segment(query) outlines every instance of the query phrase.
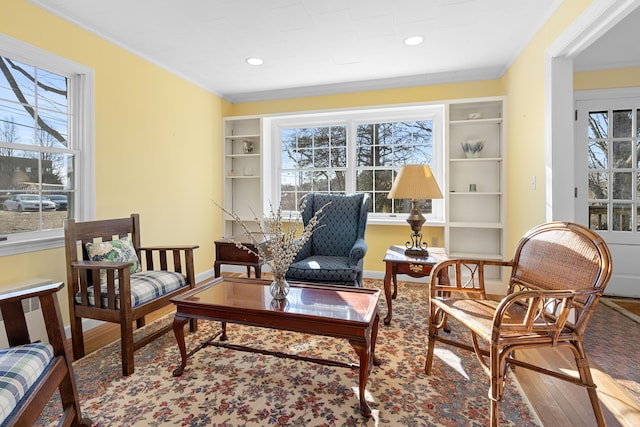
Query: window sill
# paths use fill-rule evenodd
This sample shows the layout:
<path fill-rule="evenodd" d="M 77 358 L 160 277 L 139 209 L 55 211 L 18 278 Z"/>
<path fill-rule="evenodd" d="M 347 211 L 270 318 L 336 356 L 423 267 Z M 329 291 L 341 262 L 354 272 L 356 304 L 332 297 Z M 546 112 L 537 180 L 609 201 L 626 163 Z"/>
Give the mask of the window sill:
<path fill-rule="evenodd" d="M 64 237 L 61 229 L 53 231 L 38 233 L 34 233 L 30 236 L 21 236 L 22 238 L 18 240 L 9 235 L 7 240 L 3 241 L 0 241 L 0 257 L 9 256 L 27 253 L 44 250 L 59 248 L 64 246 Z"/>
<path fill-rule="evenodd" d="M 407 226 L 406 218 L 410 215 L 408 214 L 399 214 L 394 217 L 375 217 L 369 216 L 367 223 L 369 225 L 380 225 L 403 226 Z M 444 220 L 432 219 L 427 218 L 427 221 L 423 225 L 423 227 L 444 227 L 445 223 Z"/>

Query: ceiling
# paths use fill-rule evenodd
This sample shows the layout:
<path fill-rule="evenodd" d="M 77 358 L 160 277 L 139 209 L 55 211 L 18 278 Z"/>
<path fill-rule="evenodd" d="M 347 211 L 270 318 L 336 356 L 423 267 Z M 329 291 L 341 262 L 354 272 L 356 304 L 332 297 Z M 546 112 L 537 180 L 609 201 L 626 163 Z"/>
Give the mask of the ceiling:
<path fill-rule="evenodd" d="M 640 50 L 637 45 L 637 42 L 640 38 L 640 6 L 632 11 L 612 28 L 587 48 L 574 59 L 574 71 L 585 71 L 612 68 L 618 68 L 640 66 Z"/>
<path fill-rule="evenodd" d="M 499 78 L 559 5 L 561 0 L 185 0 L 30 0 L 35 4 L 98 35 L 231 102 L 242 102 L 300 96 Z M 422 35 L 426 41 L 418 46 L 405 46 L 402 40 L 411 35 Z M 248 66 L 246 59 L 254 56 L 263 58 L 264 65 Z"/>

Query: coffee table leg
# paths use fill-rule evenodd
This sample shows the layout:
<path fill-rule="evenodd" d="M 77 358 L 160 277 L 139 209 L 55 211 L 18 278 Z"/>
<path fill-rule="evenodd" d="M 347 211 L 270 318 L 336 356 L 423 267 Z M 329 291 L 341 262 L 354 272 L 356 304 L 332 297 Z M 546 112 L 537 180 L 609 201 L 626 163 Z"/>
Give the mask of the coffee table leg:
<path fill-rule="evenodd" d="M 174 334 L 180 351 L 181 357 L 181 362 L 180 366 L 176 368 L 173 372 L 173 377 L 182 375 L 187 362 L 187 356 L 185 340 L 184 335 L 184 325 L 188 322 L 188 318 L 176 314 L 174 318 L 173 325 Z"/>
<path fill-rule="evenodd" d="M 370 350 L 371 346 L 371 342 L 369 336 L 366 343 L 358 341 L 349 341 L 359 356 L 360 363 L 359 364 L 359 408 L 362 415 L 366 417 L 371 416 L 371 410 L 365 398 L 366 385 L 369 373 L 370 367 L 371 354 Z"/>
<path fill-rule="evenodd" d="M 371 358 L 373 366 L 381 366 L 381 361 L 377 357 L 375 353 L 379 321 L 380 316 L 376 313 L 372 329 L 371 338 Z"/>

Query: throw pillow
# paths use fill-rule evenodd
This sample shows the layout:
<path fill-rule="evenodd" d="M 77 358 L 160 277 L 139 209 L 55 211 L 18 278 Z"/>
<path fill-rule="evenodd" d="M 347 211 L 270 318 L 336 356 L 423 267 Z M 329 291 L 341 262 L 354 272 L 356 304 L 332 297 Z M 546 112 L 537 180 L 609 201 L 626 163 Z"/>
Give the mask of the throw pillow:
<path fill-rule="evenodd" d="M 141 265 L 130 237 L 128 236 L 116 240 L 92 243 L 87 243 L 86 248 L 91 261 L 116 262 L 131 262 L 134 264 L 130 268 L 130 272 L 133 274 L 141 271 Z M 101 270 L 100 276 L 101 283 L 106 283 L 106 270 Z M 116 276 L 117 279 L 117 271 Z"/>

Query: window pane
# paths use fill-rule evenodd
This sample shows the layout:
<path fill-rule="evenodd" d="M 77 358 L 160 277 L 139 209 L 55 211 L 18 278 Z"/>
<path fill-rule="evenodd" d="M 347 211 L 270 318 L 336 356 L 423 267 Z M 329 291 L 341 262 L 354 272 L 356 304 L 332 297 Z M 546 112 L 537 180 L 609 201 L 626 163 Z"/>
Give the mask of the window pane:
<path fill-rule="evenodd" d="M 29 115 L 21 104 L 13 103 L 0 99 L 0 136 L 3 142 L 9 142 L 23 144 L 34 144 L 35 124 L 33 117 Z"/>
<path fill-rule="evenodd" d="M 314 156 L 313 165 L 316 167 L 329 167 L 331 162 L 330 163 L 330 159 L 329 155 L 330 151 L 327 147 L 326 149 L 318 149 L 314 150 Z"/>
<path fill-rule="evenodd" d="M 388 199 L 387 196 L 388 192 L 381 193 L 376 191 L 373 201 L 373 212 L 392 213 L 392 199 Z"/>
<path fill-rule="evenodd" d="M 0 67 L 2 72 L 0 72 L 0 98 L 11 100 L 22 104 L 35 105 L 35 80 L 36 70 L 34 67 L 6 57 L 0 57 Z M 11 81 L 6 78 L 6 74 L 11 75 Z"/>
<path fill-rule="evenodd" d="M 632 132 L 632 114 L 631 110 L 619 110 L 617 111 L 613 111 L 613 138 L 630 137 Z"/>
<path fill-rule="evenodd" d="M 356 175 L 356 191 L 361 192 L 369 191 L 373 190 L 373 170 L 359 170 Z"/>
<path fill-rule="evenodd" d="M 612 165 L 613 168 L 632 168 L 632 145 L 631 141 L 613 141 L 612 160 L 613 164 Z"/>
<path fill-rule="evenodd" d="M 589 228 L 593 230 L 608 230 L 607 204 L 602 203 L 590 203 L 589 206 Z"/>
<path fill-rule="evenodd" d="M 38 127 L 38 132 L 37 136 L 39 145 L 51 148 L 68 148 L 68 128 L 67 130 L 68 120 L 67 116 L 63 114 L 53 113 L 46 111 L 41 111 L 40 117 L 41 123 Z"/>
<path fill-rule="evenodd" d="M 598 140 L 600 141 L 593 141 L 589 142 L 589 154 L 588 165 L 590 169 L 604 169 L 608 168 L 607 154 L 608 146 L 607 141 Z"/>
<path fill-rule="evenodd" d="M 41 69 L 37 69 L 38 91 L 38 102 L 39 108 L 47 109 L 59 113 L 67 115 L 68 111 L 68 82 L 66 77 L 55 74 Z"/>
<path fill-rule="evenodd" d="M 617 172 L 613 173 L 612 190 L 612 198 L 618 200 L 632 200 L 632 189 L 633 185 L 631 172 Z"/>
<path fill-rule="evenodd" d="M 629 204 L 613 204 L 612 229 L 614 231 L 631 231 L 631 224 L 632 206 L 629 202 Z"/>
<path fill-rule="evenodd" d="M 594 139 L 597 138 L 608 138 L 608 114 L 605 110 L 601 112 L 589 112 L 589 119 L 588 138 Z"/>
<path fill-rule="evenodd" d="M 608 174 L 601 172 L 593 172 L 589 174 L 589 192 L 588 197 L 589 199 L 604 200 L 608 199 Z"/>

